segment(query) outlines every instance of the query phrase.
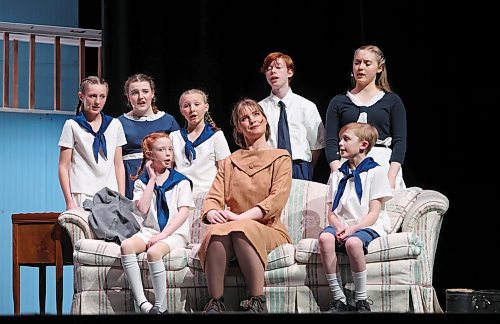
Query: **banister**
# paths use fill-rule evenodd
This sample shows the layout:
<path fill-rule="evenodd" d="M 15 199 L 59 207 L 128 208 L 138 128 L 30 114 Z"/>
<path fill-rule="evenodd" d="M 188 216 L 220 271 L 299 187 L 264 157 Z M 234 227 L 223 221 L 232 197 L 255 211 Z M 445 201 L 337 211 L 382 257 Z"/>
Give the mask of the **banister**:
<path fill-rule="evenodd" d="M 79 81 L 85 77 L 85 65 L 86 61 L 85 52 L 86 48 L 97 48 L 97 55 L 92 60 L 97 62 L 97 75 L 101 78 L 102 68 L 102 34 L 101 30 L 56 26 L 0 22 L 0 39 L 3 43 L 3 55 L 2 104 L 0 111 L 33 112 L 37 110 L 35 105 L 36 49 L 37 44 L 48 44 L 53 45 L 54 49 L 53 79 L 54 89 L 53 111 L 61 112 L 61 76 L 62 72 L 61 59 L 61 45 L 73 46 L 78 49 L 77 66 Z M 29 43 L 28 59 L 28 73 L 25 77 L 28 82 L 28 107 L 18 107 L 19 71 L 19 53 L 18 46 L 19 42 Z M 12 86 L 12 98 L 8 97 Z M 11 43 L 14 49 L 11 54 Z M 12 79 L 10 76 L 12 67 Z M 43 110 L 46 112 L 51 110 Z"/>

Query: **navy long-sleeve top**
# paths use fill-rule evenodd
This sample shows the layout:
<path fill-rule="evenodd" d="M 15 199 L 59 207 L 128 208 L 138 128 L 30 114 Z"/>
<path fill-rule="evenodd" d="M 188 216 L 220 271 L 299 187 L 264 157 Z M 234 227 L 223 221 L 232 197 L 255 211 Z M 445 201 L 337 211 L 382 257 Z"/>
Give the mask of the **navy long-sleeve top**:
<path fill-rule="evenodd" d="M 383 97 L 371 106 L 356 106 L 346 94 L 340 94 L 335 96 L 330 102 L 327 109 L 325 126 L 326 132 L 326 143 L 325 152 L 328 163 L 340 159 L 339 150 L 339 130 L 348 123 L 357 121 L 360 113 L 366 112 L 367 116 L 367 122 L 376 128 L 378 132 L 380 141 L 392 136 L 392 153 L 390 161 L 398 162 L 403 164 L 406 152 L 407 138 L 407 132 L 406 111 L 403 103 L 400 97 L 394 93 L 386 93 Z"/>

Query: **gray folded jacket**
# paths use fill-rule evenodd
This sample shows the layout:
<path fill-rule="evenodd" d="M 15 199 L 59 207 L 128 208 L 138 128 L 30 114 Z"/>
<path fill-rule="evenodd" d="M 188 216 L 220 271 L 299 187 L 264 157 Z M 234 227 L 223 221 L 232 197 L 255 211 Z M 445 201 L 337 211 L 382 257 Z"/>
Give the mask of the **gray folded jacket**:
<path fill-rule="evenodd" d="M 123 240 L 130 237 L 139 231 L 141 227 L 137 221 L 133 213 L 134 209 L 134 202 L 117 192 L 106 187 L 104 187 L 95 194 L 92 200 L 86 199 L 83 204 L 83 208 L 91 213 L 88 218 L 89 226 L 97 238 L 116 243 L 120 245 Z"/>

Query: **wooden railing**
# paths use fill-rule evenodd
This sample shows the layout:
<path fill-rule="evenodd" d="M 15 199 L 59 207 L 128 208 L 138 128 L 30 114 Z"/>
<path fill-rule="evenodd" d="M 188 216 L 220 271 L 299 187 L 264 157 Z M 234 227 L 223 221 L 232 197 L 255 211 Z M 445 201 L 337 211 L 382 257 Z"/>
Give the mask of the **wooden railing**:
<path fill-rule="evenodd" d="M 97 74 L 100 78 L 102 74 L 102 53 L 101 30 L 87 29 L 64 27 L 0 22 L 0 40 L 3 40 L 3 96 L 2 101 L 3 109 L 8 108 L 18 108 L 19 70 L 19 42 L 29 42 L 28 73 L 28 110 L 35 110 L 35 69 L 36 67 L 35 56 L 36 45 L 40 43 L 49 44 L 53 44 L 54 56 L 53 68 L 54 96 L 54 111 L 59 111 L 61 107 L 61 45 L 78 46 L 78 67 L 79 81 L 85 77 L 85 69 L 86 63 L 85 56 L 86 48 L 92 47 L 97 48 L 97 57 L 95 58 L 97 65 Z M 12 103 L 9 97 L 10 89 L 12 85 Z M 10 82 L 10 68 L 12 65 L 12 82 Z M 12 64 L 10 56 L 10 47 L 12 44 Z"/>

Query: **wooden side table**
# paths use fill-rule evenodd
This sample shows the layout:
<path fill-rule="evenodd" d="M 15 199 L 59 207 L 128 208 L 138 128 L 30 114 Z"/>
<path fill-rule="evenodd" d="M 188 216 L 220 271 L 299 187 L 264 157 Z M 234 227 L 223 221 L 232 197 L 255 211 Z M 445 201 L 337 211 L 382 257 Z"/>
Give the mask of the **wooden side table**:
<path fill-rule="evenodd" d="M 39 267 L 39 296 L 40 314 L 45 314 L 46 284 L 46 266 L 56 266 L 56 300 L 57 314 L 62 315 L 63 285 L 63 265 L 73 265 L 71 241 L 66 231 L 60 227 L 57 221 L 60 213 L 56 212 L 46 212 L 44 213 L 24 213 L 12 214 L 13 278 L 13 290 L 14 314 L 20 314 L 20 266 Z"/>

